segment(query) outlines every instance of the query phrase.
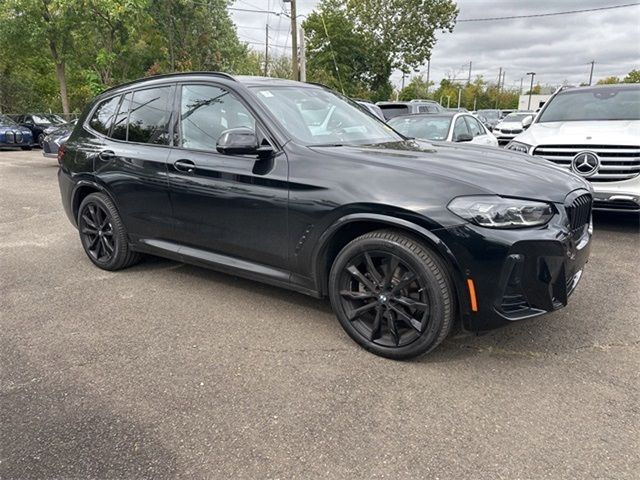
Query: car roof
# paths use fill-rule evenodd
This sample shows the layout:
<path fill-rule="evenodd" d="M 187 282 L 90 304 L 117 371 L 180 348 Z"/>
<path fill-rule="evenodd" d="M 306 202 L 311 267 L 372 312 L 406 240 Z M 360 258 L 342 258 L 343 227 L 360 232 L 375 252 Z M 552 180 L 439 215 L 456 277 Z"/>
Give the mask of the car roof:
<path fill-rule="evenodd" d="M 559 94 L 571 93 L 580 92 L 596 92 L 600 90 L 607 89 L 640 89 L 640 84 L 626 83 L 621 83 L 617 84 L 606 84 L 589 86 L 573 87 L 566 87 L 561 89 L 556 93 Z"/>
<path fill-rule="evenodd" d="M 468 115 L 468 112 L 455 112 L 445 111 L 443 112 L 425 113 L 400 115 L 396 116 L 389 120 L 393 120 L 401 118 L 424 118 L 445 117 L 450 117 L 452 118 L 459 115 Z"/>

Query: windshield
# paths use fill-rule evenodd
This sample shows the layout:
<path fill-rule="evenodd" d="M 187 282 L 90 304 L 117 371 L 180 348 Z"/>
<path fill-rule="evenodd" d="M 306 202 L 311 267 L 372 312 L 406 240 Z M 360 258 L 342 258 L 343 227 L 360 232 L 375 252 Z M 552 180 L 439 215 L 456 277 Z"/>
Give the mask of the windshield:
<path fill-rule="evenodd" d="M 1 114 L 0 115 L 0 124 L 5 125 L 9 125 L 13 126 L 18 125 L 12 119 L 5 115 Z"/>
<path fill-rule="evenodd" d="M 413 116 L 397 117 L 389 121 L 389 125 L 405 136 L 434 141 L 442 141 L 447 139 L 451 121 L 453 117 L 449 116 L 445 117 L 441 116 L 429 115 L 431 116 Z"/>
<path fill-rule="evenodd" d="M 508 115 L 503 119 L 503 122 L 520 122 L 525 118 L 533 115 L 530 113 L 512 113 Z"/>
<path fill-rule="evenodd" d="M 500 118 L 500 112 L 497 110 L 478 110 L 478 114 L 480 114 L 486 118 L 487 119 L 491 120 Z"/>
<path fill-rule="evenodd" d="M 61 124 L 65 122 L 62 118 L 56 115 L 34 115 L 32 116 L 34 123 L 39 124 L 47 125 L 56 124 Z"/>
<path fill-rule="evenodd" d="M 558 95 L 551 100 L 540 116 L 538 123 L 550 122 L 608 120 L 640 120 L 640 87 L 634 86 L 629 87 L 607 88 L 601 88 L 590 90 L 568 90 Z"/>
<path fill-rule="evenodd" d="M 357 105 L 346 100 L 331 92 L 320 88 L 289 86 L 260 86 L 252 88 L 261 101 L 292 135 L 300 142 L 308 146 L 319 145 L 351 144 L 358 145 L 401 141 L 403 139 L 386 125 L 360 109 Z"/>

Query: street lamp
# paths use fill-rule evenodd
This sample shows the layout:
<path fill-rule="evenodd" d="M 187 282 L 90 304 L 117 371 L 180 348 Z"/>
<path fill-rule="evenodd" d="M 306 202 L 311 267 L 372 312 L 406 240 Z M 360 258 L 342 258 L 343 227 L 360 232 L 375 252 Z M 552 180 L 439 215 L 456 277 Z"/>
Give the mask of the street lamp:
<path fill-rule="evenodd" d="M 531 81 L 529 95 L 528 102 L 528 106 L 527 110 L 531 110 L 531 100 L 534 78 L 536 74 L 535 72 L 527 72 L 526 75 L 531 75 Z"/>

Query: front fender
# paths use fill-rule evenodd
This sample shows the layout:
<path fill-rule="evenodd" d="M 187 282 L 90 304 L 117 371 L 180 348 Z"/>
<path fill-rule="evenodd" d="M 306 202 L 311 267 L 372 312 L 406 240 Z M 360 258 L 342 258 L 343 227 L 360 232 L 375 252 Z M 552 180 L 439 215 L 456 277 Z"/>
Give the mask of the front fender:
<path fill-rule="evenodd" d="M 417 239 L 436 252 L 447 266 L 456 290 L 460 311 L 467 312 L 469 303 L 466 289 L 465 276 L 456 258 L 450 249 L 437 234 L 440 229 L 430 230 L 407 220 L 382 214 L 362 213 L 354 213 L 343 216 L 333 223 L 320 237 L 313 254 L 312 274 L 317 286 L 317 290 L 323 294 L 326 294 L 328 275 L 325 267 L 326 255 L 331 244 L 337 233 L 347 225 L 359 222 L 374 223 L 403 231 Z"/>

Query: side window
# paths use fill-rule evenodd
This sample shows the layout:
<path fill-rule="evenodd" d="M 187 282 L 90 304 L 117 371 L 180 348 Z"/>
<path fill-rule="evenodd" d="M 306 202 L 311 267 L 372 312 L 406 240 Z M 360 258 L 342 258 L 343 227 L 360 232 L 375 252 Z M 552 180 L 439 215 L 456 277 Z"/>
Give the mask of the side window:
<path fill-rule="evenodd" d="M 485 134 L 484 130 L 480 124 L 473 118 L 469 116 L 464 116 L 472 136 L 475 137 Z"/>
<path fill-rule="evenodd" d="M 182 87 L 180 120 L 181 144 L 185 148 L 203 150 L 216 151 L 216 142 L 224 131 L 231 128 L 246 127 L 255 131 L 255 118 L 233 94 L 219 87 L 208 85 L 186 85 Z"/>
<path fill-rule="evenodd" d="M 164 145 L 169 145 L 169 123 L 171 111 L 170 104 L 172 87 L 168 87 L 153 88 L 135 91 L 129 108 L 128 131 L 127 141 L 131 142 Z"/>
<path fill-rule="evenodd" d="M 127 120 L 129 112 L 129 108 L 131 101 L 132 93 L 128 92 L 124 97 L 120 105 L 120 107 L 114 121 L 111 137 L 118 140 L 126 140 L 127 136 Z"/>
<path fill-rule="evenodd" d="M 117 96 L 106 100 L 99 104 L 89 122 L 90 127 L 94 130 L 104 135 L 108 135 L 110 129 L 121 97 Z"/>
<path fill-rule="evenodd" d="M 429 113 L 429 109 L 428 106 L 424 105 L 420 106 L 418 106 L 418 112 L 421 113 Z"/>
<path fill-rule="evenodd" d="M 470 135 L 470 133 L 463 117 L 458 117 L 458 118 L 455 123 L 454 127 L 453 136 L 453 141 L 454 141 L 462 135 Z"/>

